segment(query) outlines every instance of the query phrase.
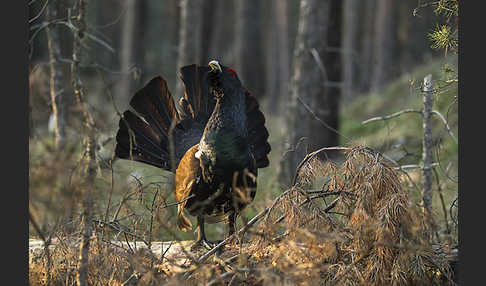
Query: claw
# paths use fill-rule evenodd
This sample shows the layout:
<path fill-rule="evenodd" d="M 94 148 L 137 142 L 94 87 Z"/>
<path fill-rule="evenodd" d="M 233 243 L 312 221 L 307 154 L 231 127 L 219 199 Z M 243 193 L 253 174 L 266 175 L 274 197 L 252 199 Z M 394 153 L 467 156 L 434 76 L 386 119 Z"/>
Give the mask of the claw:
<path fill-rule="evenodd" d="M 222 241 L 211 241 L 204 238 L 202 238 L 198 240 L 191 246 L 191 251 L 194 251 L 201 247 L 203 247 L 207 249 L 208 250 L 210 250 L 219 244 Z"/>

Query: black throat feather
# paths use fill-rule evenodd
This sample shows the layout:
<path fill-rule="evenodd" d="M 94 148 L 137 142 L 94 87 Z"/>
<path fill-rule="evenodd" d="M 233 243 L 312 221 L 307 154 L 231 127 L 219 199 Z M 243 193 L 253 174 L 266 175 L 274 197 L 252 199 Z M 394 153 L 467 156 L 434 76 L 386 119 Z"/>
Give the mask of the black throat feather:
<path fill-rule="evenodd" d="M 206 126 L 203 135 L 199 144 L 200 158 L 204 181 L 213 181 L 214 177 L 226 178 L 233 175 L 234 171 L 240 171 L 251 166 L 251 152 L 248 143 L 248 133 L 246 123 L 247 119 L 245 109 L 245 93 L 241 85 L 223 85 L 215 92 L 222 92 L 222 95 L 218 95 L 216 105 Z"/>

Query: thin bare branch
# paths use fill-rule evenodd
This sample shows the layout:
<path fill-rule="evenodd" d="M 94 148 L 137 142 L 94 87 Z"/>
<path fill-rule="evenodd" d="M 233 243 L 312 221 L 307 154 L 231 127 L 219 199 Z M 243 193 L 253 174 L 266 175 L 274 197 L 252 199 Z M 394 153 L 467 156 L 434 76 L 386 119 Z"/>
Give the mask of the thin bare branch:
<path fill-rule="evenodd" d="M 441 119 L 445 126 L 449 134 L 456 144 L 458 144 L 458 141 L 451 129 L 445 118 L 440 112 L 436 110 L 432 110 L 431 112 L 436 115 Z"/>
<path fill-rule="evenodd" d="M 29 20 L 29 24 L 31 23 L 40 17 L 44 11 L 47 6 L 49 2 L 49 0 L 46 0 L 43 6 L 40 11 L 37 15 L 30 19 Z"/>
<path fill-rule="evenodd" d="M 403 114 L 408 113 L 413 113 L 422 114 L 422 110 L 412 109 L 405 109 L 395 113 L 385 116 L 376 117 L 368 119 L 362 122 L 361 124 L 364 125 L 371 122 L 381 120 L 387 120 L 392 118 L 397 117 Z"/>
<path fill-rule="evenodd" d="M 300 96 L 296 95 L 296 96 L 298 100 L 311 115 L 320 123 L 326 128 L 332 131 L 338 135 L 348 140 L 352 140 L 350 138 L 341 133 L 337 130 L 331 126 L 329 125 L 316 115 L 316 113 L 304 102 Z"/>

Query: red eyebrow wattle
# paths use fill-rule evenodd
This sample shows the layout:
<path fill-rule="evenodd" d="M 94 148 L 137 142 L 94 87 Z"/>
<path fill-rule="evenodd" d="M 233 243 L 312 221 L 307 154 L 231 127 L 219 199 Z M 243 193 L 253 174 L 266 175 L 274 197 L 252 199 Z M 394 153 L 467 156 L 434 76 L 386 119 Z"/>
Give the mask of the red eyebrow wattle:
<path fill-rule="evenodd" d="M 234 69 L 230 68 L 228 68 L 228 72 L 229 70 L 233 75 L 236 79 L 236 71 L 235 73 Z"/>

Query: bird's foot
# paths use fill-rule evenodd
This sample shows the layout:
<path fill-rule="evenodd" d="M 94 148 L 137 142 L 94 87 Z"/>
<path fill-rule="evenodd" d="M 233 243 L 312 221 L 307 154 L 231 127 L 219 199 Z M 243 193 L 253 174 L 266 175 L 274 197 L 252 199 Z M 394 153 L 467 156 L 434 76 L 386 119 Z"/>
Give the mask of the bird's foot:
<path fill-rule="evenodd" d="M 208 250 L 210 250 L 219 244 L 222 241 L 212 241 L 205 239 L 198 239 L 191 247 L 191 251 L 194 251 L 201 247 L 203 247 L 207 249 Z"/>

